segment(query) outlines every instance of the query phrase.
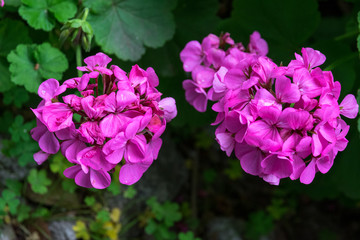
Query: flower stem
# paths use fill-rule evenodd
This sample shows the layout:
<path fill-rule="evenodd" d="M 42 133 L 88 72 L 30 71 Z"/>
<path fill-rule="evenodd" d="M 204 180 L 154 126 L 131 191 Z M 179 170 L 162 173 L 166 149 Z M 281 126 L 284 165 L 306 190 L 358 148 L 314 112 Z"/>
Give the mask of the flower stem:
<path fill-rule="evenodd" d="M 76 49 L 76 62 L 77 66 L 82 66 L 82 58 L 81 45 L 79 44 L 75 47 Z M 78 77 L 81 77 L 82 75 L 82 71 L 78 70 Z"/>

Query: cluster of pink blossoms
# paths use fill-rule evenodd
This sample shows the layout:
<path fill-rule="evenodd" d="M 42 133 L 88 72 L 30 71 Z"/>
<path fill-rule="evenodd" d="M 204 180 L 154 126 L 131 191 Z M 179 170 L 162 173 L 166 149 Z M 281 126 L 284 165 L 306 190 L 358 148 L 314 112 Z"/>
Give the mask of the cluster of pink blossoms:
<path fill-rule="evenodd" d="M 36 109 L 32 109 L 37 118 L 37 126 L 31 132 L 32 137 L 39 142 L 41 151 L 33 155 L 37 164 L 42 164 L 50 154 L 56 154 L 60 148 L 62 153 L 73 166 L 63 171 L 66 177 L 74 179 L 76 184 L 83 187 L 102 189 L 108 187 L 111 182 L 109 171 L 113 170 L 117 164 L 121 164 L 119 179 L 121 183 L 129 185 L 137 182 L 157 157 L 162 143 L 161 136 L 165 129 L 167 123 L 177 115 L 175 100 L 171 98 L 160 99 L 162 94 L 156 89 L 159 83 L 158 77 L 152 68 L 144 70 L 137 65 L 133 66 L 129 74 L 113 64 L 109 69 L 107 65 L 111 62 L 111 58 L 101 52 L 85 59 L 86 66 L 77 68 L 85 73 L 81 77 L 67 80 L 61 85 L 54 79 L 48 79 L 41 84 L 38 90 L 39 96 L 43 99 Z M 68 89 L 72 89 L 71 94 L 58 97 Z"/>
<path fill-rule="evenodd" d="M 246 49 L 241 43 L 234 43 L 229 34 L 224 34 L 219 37 L 211 34 L 204 38 L 201 44 L 196 41 L 192 41 L 187 44 L 180 54 L 184 70 L 191 73 L 192 79 L 183 81 L 186 99 L 196 109 L 201 112 L 206 111 L 208 99 L 216 103 L 211 107 L 218 115 L 213 125 L 219 125 L 215 133 L 217 141 L 224 152 L 229 156 L 234 152 L 245 172 L 262 178 L 271 184 L 278 185 L 280 180 L 288 177 L 293 180 L 300 178 L 300 182 L 307 184 L 313 182 L 316 172 L 327 173 L 332 166 L 337 153 L 345 149 L 348 142 L 345 137 L 349 130 L 349 126 L 342 120 L 340 115 L 350 118 L 357 117 L 359 107 L 354 96 L 349 94 L 338 104 L 341 87 L 340 83 L 334 80 L 331 71 L 324 71 L 317 67 L 325 62 L 326 57 L 318 51 L 310 48 L 303 48 L 300 55 L 295 53 L 295 59 L 286 66 L 278 66 L 266 56 L 268 49 L 266 41 L 262 39 L 258 32 L 254 32 L 250 37 L 250 43 Z"/>

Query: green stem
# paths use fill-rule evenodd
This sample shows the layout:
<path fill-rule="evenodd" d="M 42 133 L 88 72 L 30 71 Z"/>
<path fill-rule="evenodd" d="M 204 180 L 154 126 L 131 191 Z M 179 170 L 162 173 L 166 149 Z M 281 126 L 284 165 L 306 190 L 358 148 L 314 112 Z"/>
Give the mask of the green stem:
<path fill-rule="evenodd" d="M 359 54 L 357 53 L 354 53 L 350 54 L 340 59 L 335 61 L 324 69 L 324 71 L 330 71 L 332 70 L 339 65 L 340 65 L 355 58 L 359 56 Z"/>
<path fill-rule="evenodd" d="M 81 46 L 80 44 L 76 46 L 76 62 L 77 66 L 81 66 L 83 65 L 82 62 L 82 57 Z M 78 77 L 81 77 L 82 75 L 82 71 L 78 70 Z"/>
<path fill-rule="evenodd" d="M 340 41 L 345 39 L 354 37 L 354 36 L 359 34 L 359 31 L 357 30 L 353 30 L 355 31 L 348 32 L 335 38 L 335 41 Z"/>

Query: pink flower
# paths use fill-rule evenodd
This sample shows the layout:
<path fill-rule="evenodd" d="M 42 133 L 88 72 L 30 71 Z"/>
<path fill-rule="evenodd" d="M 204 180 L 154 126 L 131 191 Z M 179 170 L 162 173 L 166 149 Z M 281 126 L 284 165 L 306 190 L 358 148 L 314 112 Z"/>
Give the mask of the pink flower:
<path fill-rule="evenodd" d="M 262 56 L 266 56 L 268 52 L 268 47 L 267 42 L 263 39 L 261 37 L 260 33 L 256 31 L 250 35 L 250 41 L 249 46 L 250 52 L 256 53 L 257 55 Z"/>
<path fill-rule="evenodd" d="M 207 100 L 207 95 L 204 89 L 200 87 L 197 83 L 191 80 L 185 80 L 183 83 L 183 87 L 185 90 L 185 97 L 188 102 L 198 111 L 201 112 L 205 112 L 207 107 L 207 103 L 208 99 Z"/>
<path fill-rule="evenodd" d="M 83 187 L 103 189 L 111 184 L 110 172 L 124 159 L 120 173 L 120 182 L 129 185 L 137 182 L 158 156 L 162 143 L 161 136 L 166 127 L 166 122 L 171 120 L 177 115 L 177 111 L 174 98 L 161 99 L 162 94 L 156 88 L 159 84 L 159 79 L 153 68 L 142 69 L 136 64 L 128 74 L 117 66 L 113 65 L 108 70 L 107 66 L 112 59 L 102 53 L 84 59 L 87 66 L 77 67 L 81 71 L 87 72 L 80 77 L 67 79 L 61 87 L 56 79 L 48 79 L 40 85 L 38 93 L 42 100 L 36 109 L 31 109 L 37 118 L 37 127 L 31 130 L 31 135 L 39 144 L 41 151 L 34 154 L 34 160 L 41 165 L 51 154 L 55 154 L 61 147 L 61 152 L 69 162 L 75 165 L 63 171 L 66 177 L 74 179 L 76 184 Z M 211 75 L 202 70 L 198 74 L 199 81 L 203 83 Z M 65 92 L 68 88 L 72 89 L 72 94 L 68 94 L 58 99 L 59 95 Z M 80 91 L 75 95 L 74 90 Z"/>

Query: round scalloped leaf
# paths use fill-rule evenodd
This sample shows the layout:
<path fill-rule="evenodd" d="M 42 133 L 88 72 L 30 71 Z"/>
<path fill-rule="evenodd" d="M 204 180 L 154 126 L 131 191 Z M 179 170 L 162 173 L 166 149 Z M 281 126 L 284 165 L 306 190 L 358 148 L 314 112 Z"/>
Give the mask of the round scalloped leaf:
<path fill-rule="evenodd" d="M 128 60 L 137 61 L 145 52 L 145 46 L 157 48 L 164 45 L 166 41 L 173 37 L 175 30 L 175 24 L 171 10 L 175 7 L 176 0 L 115 0 L 109 1 L 91 0 L 93 1 L 86 0 L 83 4 L 91 9 L 91 13 L 88 20 L 93 28 L 96 42 L 101 46 L 104 51 L 110 54 L 114 54 L 119 58 L 123 60 Z"/>
<path fill-rule="evenodd" d="M 22 0 L 23 5 L 19 9 L 19 13 L 23 19 L 27 21 L 30 26 L 36 29 L 41 29 L 45 31 L 49 31 L 53 29 L 55 25 L 56 19 L 60 22 L 65 22 L 70 18 L 74 17 L 77 11 L 77 8 L 74 2 L 70 0 L 65 1 L 59 0 Z"/>
<path fill-rule="evenodd" d="M 52 47 L 49 43 L 44 43 L 40 45 L 31 44 L 33 45 L 18 45 L 16 49 L 10 52 L 7 59 L 10 63 L 11 81 L 16 84 L 24 86 L 27 91 L 31 92 L 36 93 L 39 86 L 43 79 L 52 78 L 61 79 L 63 72 L 68 68 L 68 64 L 67 60 L 65 56 L 61 51 L 57 49 Z"/>

